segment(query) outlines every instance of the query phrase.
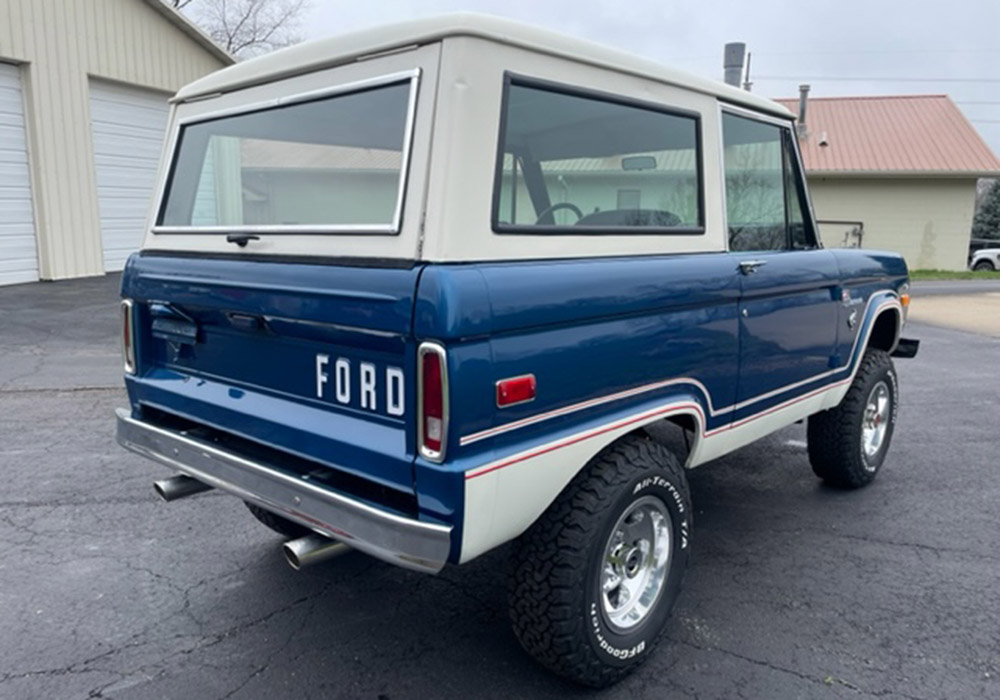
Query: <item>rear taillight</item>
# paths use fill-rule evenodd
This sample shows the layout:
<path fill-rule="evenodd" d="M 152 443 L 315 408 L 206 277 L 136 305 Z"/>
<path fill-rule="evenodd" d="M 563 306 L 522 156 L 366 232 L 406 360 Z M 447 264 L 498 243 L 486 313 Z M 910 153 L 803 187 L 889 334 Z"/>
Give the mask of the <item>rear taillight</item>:
<path fill-rule="evenodd" d="M 124 299 L 121 303 L 122 323 L 122 349 L 124 368 L 125 374 L 134 375 L 136 371 L 135 352 L 134 313 L 134 306 L 132 300 L 128 299 Z"/>
<path fill-rule="evenodd" d="M 444 448 L 447 442 L 448 414 L 448 389 L 446 356 L 443 347 L 434 343 L 423 343 L 418 350 L 418 400 L 419 404 L 418 419 L 418 434 L 420 454 L 431 461 L 440 462 L 444 460 Z"/>

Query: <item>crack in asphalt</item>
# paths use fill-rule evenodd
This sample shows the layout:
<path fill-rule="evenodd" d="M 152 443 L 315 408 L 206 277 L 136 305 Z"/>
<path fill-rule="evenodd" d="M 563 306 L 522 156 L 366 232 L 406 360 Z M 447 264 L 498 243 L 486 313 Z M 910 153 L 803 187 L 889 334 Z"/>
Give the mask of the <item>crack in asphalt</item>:
<path fill-rule="evenodd" d="M 904 693 L 897 690 L 883 689 L 872 691 L 863 689 L 842 679 L 831 676 L 821 679 L 794 669 L 783 667 L 768 661 L 758 659 L 714 645 L 706 646 L 685 640 L 667 637 L 672 642 L 704 652 L 715 652 L 781 673 L 791 675 L 815 685 L 826 686 L 836 683 L 857 693 L 871 697 L 884 697 L 890 695 L 896 695 L 907 700 L 932 700 L 927 698 Z"/>
<path fill-rule="evenodd" d="M 326 584 L 316 592 L 299 598 L 259 617 L 232 626 L 222 631 L 202 637 L 187 649 L 181 649 L 150 663 L 145 663 L 127 671 L 119 671 L 103 667 L 93 667 L 96 663 L 115 657 L 129 650 L 150 645 L 190 638 L 190 634 L 178 634 L 157 640 L 142 639 L 156 624 L 136 633 L 123 643 L 99 654 L 63 667 L 35 670 L 19 673 L 8 673 L 0 676 L 0 685 L 16 680 L 34 677 L 77 675 L 89 673 L 105 673 L 115 677 L 113 681 L 90 689 L 87 698 L 103 698 L 105 690 L 130 678 L 144 673 L 151 668 L 161 668 L 167 661 L 213 647 L 232 637 L 285 614 L 311 601 L 310 611 L 314 611 L 316 601 L 328 593 L 331 584 Z M 164 575 L 146 568 L 125 564 L 130 570 L 141 571 L 163 581 L 183 595 L 185 608 L 189 603 L 188 598 L 189 592 L 213 579 L 209 578 L 197 582 L 186 588 L 181 587 Z M 296 635 L 296 627 L 292 626 L 283 644 L 238 687 L 223 697 L 229 697 L 267 669 L 273 659 L 280 655 Z M 203 625 L 197 619 L 189 616 L 197 627 Z"/>
<path fill-rule="evenodd" d="M 125 388 L 124 384 L 117 386 L 78 386 L 51 388 L 49 387 L 27 387 L 11 388 L 7 386 L 12 382 L 25 377 L 15 377 L 0 386 L 0 393 L 7 395 L 44 394 L 75 394 L 89 392 L 125 392 Z"/>
<path fill-rule="evenodd" d="M 788 534 L 796 534 L 796 530 L 800 532 L 807 532 L 819 535 L 825 535 L 837 538 L 855 540 L 875 544 L 917 549 L 932 552 L 938 555 L 943 553 L 968 555 L 976 558 L 1000 562 L 1000 556 L 996 556 L 991 553 L 959 548 L 939 546 L 913 542 L 898 541 L 863 535 L 827 530 L 811 527 L 804 527 L 791 530 L 774 529 L 773 532 Z"/>
<path fill-rule="evenodd" d="M 298 633 L 298 628 L 294 625 L 290 627 L 283 643 L 269 655 L 265 661 L 254 669 L 239 685 L 222 695 L 218 700 L 227 700 L 239 692 L 257 677 L 268 670 L 273 660 L 279 657 L 287 648 Z M 315 612 L 317 601 L 326 594 L 332 584 L 328 583 L 318 592 L 302 600 L 311 602 L 308 609 L 304 614 L 305 619 L 309 617 Z"/>

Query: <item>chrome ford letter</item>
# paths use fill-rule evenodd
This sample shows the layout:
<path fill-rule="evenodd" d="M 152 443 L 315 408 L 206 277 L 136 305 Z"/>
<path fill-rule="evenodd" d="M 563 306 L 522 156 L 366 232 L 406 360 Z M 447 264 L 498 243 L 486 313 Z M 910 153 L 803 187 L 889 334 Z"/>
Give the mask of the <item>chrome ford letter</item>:
<path fill-rule="evenodd" d="M 322 354 L 317 354 L 316 359 L 316 388 L 317 398 L 323 398 L 323 389 L 328 377 L 325 371 L 325 368 L 329 360 L 328 355 Z"/>
<path fill-rule="evenodd" d="M 401 416 L 404 414 L 404 379 L 402 370 L 396 367 L 389 367 L 386 369 L 387 397 L 387 411 L 390 415 Z"/>

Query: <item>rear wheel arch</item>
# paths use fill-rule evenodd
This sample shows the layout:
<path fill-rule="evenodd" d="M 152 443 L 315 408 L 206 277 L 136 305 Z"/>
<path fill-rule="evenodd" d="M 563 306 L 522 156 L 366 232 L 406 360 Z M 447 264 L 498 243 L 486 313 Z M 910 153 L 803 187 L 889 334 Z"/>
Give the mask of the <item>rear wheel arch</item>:
<path fill-rule="evenodd" d="M 678 459 L 684 467 L 688 466 L 687 459 L 696 449 L 705 429 L 701 416 L 693 406 L 680 408 L 666 416 L 653 416 L 621 432 L 611 431 L 606 439 L 594 444 L 587 457 L 582 460 L 559 493 L 553 494 L 552 503 L 571 484 L 573 479 L 605 451 L 612 449 L 619 443 L 636 436 L 662 443 L 657 434 L 659 428 L 678 429 L 687 435 L 687 443 L 684 452 L 679 454 L 674 445 L 665 445 Z"/>
<path fill-rule="evenodd" d="M 690 455 L 694 453 L 697 446 L 702 437 L 702 427 L 700 417 L 694 410 L 654 420 L 633 431 L 617 439 L 621 440 L 629 435 L 638 435 L 647 437 L 667 447 L 685 467 L 689 466 Z M 613 442 L 601 449 L 614 444 Z"/>
<path fill-rule="evenodd" d="M 490 513 L 504 513 L 503 518 L 491 516 L 472 526 L 468 521 L 464 531 L 460 562 L 465 563 L 498 546 L 524 534 L 567 489 L 571 488 L 574 479 L 605 451 L 612 450 L 620 443 L 636 437 L 658 444 L 659 448 L 664 448 L 660 440 L 653 437 L 657 425 L 664 426 L 680 434 L 682 429 L 694 428 L 686 463 L 682 454 L 674 454 L 684 467 L 690 465 L 690 455 L 695 454 L 705 427 L 702 420 L 700 404 L 690 396 L 672 396 L 672 403 L 644 411 L 637 410 L 629 415 L 619 415 L 617 423 L 626 423 L 588 438 L 565 443 L 566 451 L 555 449 L 544 450 L 537 458 L 550 461 L 551 469 L 546 471 L 550 478 L 543 489 L 536 486 L 528 498 L 519 495 L 516 500 L 510 500 L 512 492 L 509 488 L 501 493 L 493 481 L 484 481 L 481 487 L 478 478 L 466 479 L 466 484 L 473 484 L 479 499 L 486 499 L 490 505 Z M 469 498 L 470 486 L 466 486 L 466 498 Z M 634 416 L 655 413 L 638 419 Z"/>

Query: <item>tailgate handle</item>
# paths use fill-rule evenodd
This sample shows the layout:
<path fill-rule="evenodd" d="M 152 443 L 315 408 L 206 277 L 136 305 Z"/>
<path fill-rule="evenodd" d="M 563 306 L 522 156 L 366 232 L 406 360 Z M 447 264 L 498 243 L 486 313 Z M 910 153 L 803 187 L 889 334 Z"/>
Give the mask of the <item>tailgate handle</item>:
<path fill-rule="evenodd" d="M 227 314 L 228 319 L 234 327 L 247 331 L 257 331 L 264 327 L 263 321 L 260 317 L 248 314 L 231 312 Z"/>
<path fill-rule="evenodd" d="M 198 340 L 199 326 L 193 319 L 169 304 L 154 302 L 149 305 L 150 313 L 152 318 L 151 333 L 153 337 L 185 345 L 195 345 Z"/>

